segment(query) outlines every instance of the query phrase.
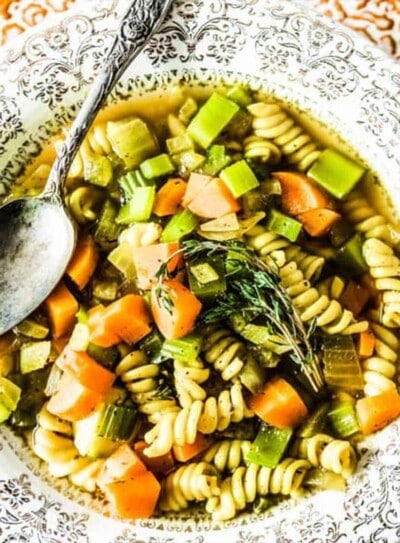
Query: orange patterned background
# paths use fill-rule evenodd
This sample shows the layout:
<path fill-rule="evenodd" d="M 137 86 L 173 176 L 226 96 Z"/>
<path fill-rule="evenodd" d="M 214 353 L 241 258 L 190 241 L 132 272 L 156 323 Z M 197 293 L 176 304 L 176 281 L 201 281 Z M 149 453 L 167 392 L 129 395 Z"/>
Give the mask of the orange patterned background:
<path fill-rule="evenodd" d="M 306 0 L 312 6 L 335 19 L 360 32 L 400 60 L 400 0 Z M 88 0 L 0 0 L 0 44 L 4 44 L 14 36 L 39 23 L 52 14 L 61 12 L 66 10 L 76 2 L 82 2 Z"/>

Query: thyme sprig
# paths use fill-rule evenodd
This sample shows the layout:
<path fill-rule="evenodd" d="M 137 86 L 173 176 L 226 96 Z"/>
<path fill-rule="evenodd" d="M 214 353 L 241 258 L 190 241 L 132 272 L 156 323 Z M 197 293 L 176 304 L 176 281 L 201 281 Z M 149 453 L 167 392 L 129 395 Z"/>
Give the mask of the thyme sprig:
<path fill-rule="evenodd" d="M 258 315 L 262 315 L 266 318 L 274 333 L 282 337 L 284 341 L 290 348 L 289 355 L 293 361 L 299 365 L 301 370 L 308 380 L 312 388 L 317 392 L 323 388 L 324 383 L 319 360 L 311 345 L 310 339 L 314 329 L 313 325 L 306 329 L 290 297 L 281 284 L 278 273 L 258 257 L 253 250 L 241 242 L 235 241 L 220 242 L 194 239 L 182 241 L 180 251 L 187 262 L 194 258 L 208 258 L 219 255 L 224 255 L 237 262 L 240 272 L 232 272 L 227 274 L 228 284 L 228 291 L 224 294 L 219 296 L 216 304 L 202 312 L 200 319 L 205 323 L 217 322 L 238 311 Z M 166 261 L 161 267 L 157 275 L 159 292 L 163 297 L 162 283 L 164 278 L 168 278 L 169 274 Z M 160 302 L 168 305 L 166 300 Z"/>

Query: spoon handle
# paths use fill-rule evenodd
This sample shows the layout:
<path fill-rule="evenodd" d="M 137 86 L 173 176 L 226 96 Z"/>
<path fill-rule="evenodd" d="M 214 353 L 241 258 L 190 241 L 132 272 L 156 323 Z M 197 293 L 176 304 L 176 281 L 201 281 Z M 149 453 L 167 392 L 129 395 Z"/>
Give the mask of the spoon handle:
<path fill-rule="evenodd" d="M 74 121 L 49 175 L 43 194 L 44 198 L 53 200 L 62 205 L 62 189 L 72 162 L 83 140 L 90 128 L 95 118 L 115 84 L 132 61 L 141 51 L 167 14 L 173 0 L 132 0 L 130 7 L 122 18 L 115 37 L 102 69 L 85 100 L 77 116 Z"/>

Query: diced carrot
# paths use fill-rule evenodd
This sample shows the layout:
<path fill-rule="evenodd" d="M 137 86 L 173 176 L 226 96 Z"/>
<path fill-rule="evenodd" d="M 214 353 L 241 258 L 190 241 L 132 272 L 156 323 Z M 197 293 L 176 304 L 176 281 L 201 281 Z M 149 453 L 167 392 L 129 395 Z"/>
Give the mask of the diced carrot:
<path fill-rule="evenodd" d="M 239 203 L 233 196 L 221 178 L 213 178 L 201 191 L 197 193 L 187 206 L 191 212 L 200 217 L 212 219 L 220 217 L 228 213 L 240 211 L 240 207 Z"/>
<path fill-rule="evenodd" d="M 185 444 L 181 446 L 175 445 L 173 447 L 173 453 L 176 460 L 180 462 L 185 462 L 191 459 L 210 447 L 211 443 L 212 443 L 211 439 L 198 432 L 196 438 L 195 442 L 192 444 Z"/>
<path fill-rule="evenodd" d="M 117 376 L 98 363 L 91 357 L 87 353 L 82 351 L 78 352 L 66 347 L 56 361 L 57 365 L 63 370 L 67 370 L 72 373 L 79 382 L 86 387 L 100 394 L 105 394 L 111 387 Z"/>
<path fill-rule="evenodd" d="M 99 256 L 92 236 L 85 234 L 78 241 L 78 243 L 72 258 L 67 268 L 66 273 L 78 287 L 82 290 L 88 283 L 96 268 Z"/>
<path fill-rule="evenodd" d="M 341 219 L 341 215 L 335 211 L 325 208 L 316 208 L 300 213 L 297 217 L 302 224 L 306 232 L 313 237 L 320 237 L 328 233 L 330 229 L 337 221 Z"/>
<path fill-rule="evenodd" d="M 151 331 L 150 318 L 145 301 L 141 295 L 129 294 L 114 302 L 102 310 L 97 310 L 89 314 L 88 324 L 90 332 L 90 341 L 102 347 L 109 347 L 123 341 L 130 344 L 138 342 Z"/>
<path fill-rule="evenodd" d="M 303 422 L 308 414 L 307 408 L 299 394 L 284 378 L 277 376 L 266 383 L 262 392 L 252 396 L 249 402 L 250 407 L 262 420 L 271 425 L 280 428 L 294 428 Z"/>
<path fill-rule="evenodd" d="M 50 399 L 47 406 L 49 412 L 71 422 L 84 418 L 90 414 L 97 406 L 102 399 L 102 395 L 95 391 L 84 386 L 76 379 L 74 375 L 67 371 L 65 371 L 60 379 L 57 391 Z"/>
<path fill-rule="evenodd" d="M 372 331 L 368 330 L 360 333 L 357 345 L 357 352 L 360 357 L 363 358 L 372 356 L 374 351 L 375 345 L 375 337 Z"/>
<path fill-rule="evenodd" d="M 370 295 L 368 290 L 366 288 L 352 280 L 349 280 L 347 283 L 345 288 L 339 299 L 339 301 L 343 307 L 350 311 L 352 311 L 355 316 L 358 316 L 363 310 L 366 305 L 370 299 Z"/>
<path fill-rule="evenodd" d="M 272 176 L 279 180 L 282 192 L 281 199 L 283 211 L 295 216 L 315 208 L 323 208 L 334 209 L 332 199 L 305 174 L 292 171 L 282 171 L 280 172 L 273 172 Z"/>
<path fill-rule="evenodd" d="M 79 309 L 79 304 L 75 298 L 62 281 L 58 285 L 47 298 L 44 302 L 44 305 L 47 312 L 50 323 L 52 333 L 54 338 L 60 338 L 70 331 L 75 323 L 77 313 Z"/>
<path fill-rule="evenodd" d="M 162 284 L 162 292 L 158 293 L 158 285 L 153 286 L 151 293 L 151 309 L 155 323 L 162 334 L 168 339 L 176 339 L 184 336 L 190 332 L 194 327 L 195 321 L 200 312 L 202 307 L 201 303 L 192 292 L 177 280 L 165 280 Z"/>
<path fill-rule="evenodd" d="M 141 460 L 151 472 L 161 474 L 165 474 L 172 470 L 175 465 L 175 461 L 171 451 L 157 457 L 148 457 L 143 453 L 144 449 L 148 447 L 148 444 L 144 441 L 139 441 L 134 444 L 134 449 L 137 454 Z"/>
<path fill-rule="evenodd" d="M 178 210 L 186 191 L 187 183 L 183 180 L 179 178 L 174 178 L 168 180 L 159 190 L 156 195 L 153 207 L 153 213 L 156 215 L 161 217 L 175 214 Z"/>
<path fill-rule="evenodd" d="M 127 443 L 123 443 L 108 457 L 104 463 L 100 473 L 97 479 L 97 483 L 100 488 L 102 488 L 107 484 L 117 481 L 130 479 L 146 473 L 147 469 L 146 465 L 142 461 L 139 456 Z"/>
<path fill-rule="evenodd" d="M 185 194 L 182 201 L 182 206 L 187 207 L 198 194 L 210 183 L 213 178 L 211 176 L 197 173 L 191 173 L 187 185 Z"/>
<path fill-rule="evenodd" d="M 119 518 L 130 519 L 148 518 L 152 516 L 155 510 L 161 489 L 161 485 L 149 470 L 143 474 L 137 475 L 127 480 L 118 481 L 106 484 L 103 489 L 106 496 L 113 508 L 115 513 Z"/>
<path fill-rule="evenodd" d="M 182 254 L 174 254 L 179 250 L 180 246 L 178 242 L 171 242 L 169 243 L 159 243 L 135 248 L 133 254 L 133 259 L 137 276 L 136 280 L 138 288 L 143 289 L 150 289 L 156 275 L 162 264 L 168 262 L 166 267 L 168 272 L 172 272 L 182 263 Z"/>
<path fill-rule="evenodd" d="M 396 419 L 400 414 L 400 396 L 394 388 L 374 396 L 370 396 L 359 399 L 356 403 L 356 414 L 361 430 L 364 435 L 367 435 L 377 431 L 383 428 Z"/>

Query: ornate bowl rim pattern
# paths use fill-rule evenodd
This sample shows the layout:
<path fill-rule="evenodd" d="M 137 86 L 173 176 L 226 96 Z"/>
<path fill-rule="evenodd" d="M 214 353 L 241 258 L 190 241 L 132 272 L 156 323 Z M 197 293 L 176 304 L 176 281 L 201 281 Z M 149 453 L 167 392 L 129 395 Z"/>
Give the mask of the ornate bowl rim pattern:
<path fill-rule="evenodd" d="M 189 85 L 240 82 L 272 94 L 316 119 L 332 133 L 338 133 L 346 144 L 378 175 L 394 203 L 400 201 L 400 66 L 383 52 L 360 36 L 307 8 L 306 2 L 285 0 L 176 0 L 172 14 L 116 87 L 110 99 L 110 103 L 163 86 L 184 82 Z M 397 541 L 400 533 L 400 516 L 396 508 L 400 483 L 400 424 L 396 423 L 362 443 L 360 465 L 345 494 L 326 492 L 297 501 L 289 500 L 260 516 L 249 513 L 225 524 L 214 523 L 200 513 L 193 516 L 163 517 L 129 523 L 109 518 L 107 504 L 70 487 L 64 480 L 54 480 L 8 428 L 0 428 L 0 539 L 7 541 L 138 543 L 142 542 L 167 543 L 178 541 L 189 543 L 248 542 L 319 542 L 380 540 Z M 5 192 L 27 162 L 61 126 L 72 119 L 110 44 L 120 16 L 128 0 L 100 0 L 59 15 L 18 38 L 0 52 L 0 195 Z"/>

